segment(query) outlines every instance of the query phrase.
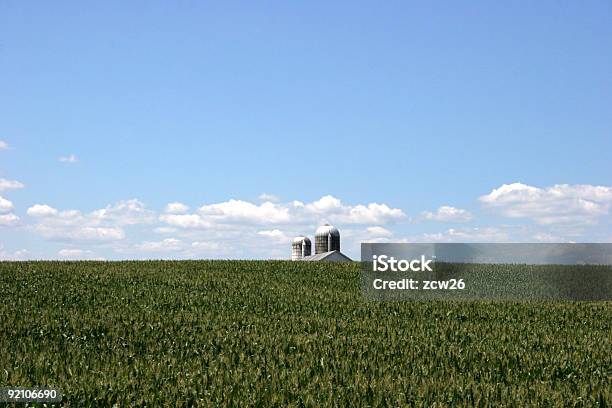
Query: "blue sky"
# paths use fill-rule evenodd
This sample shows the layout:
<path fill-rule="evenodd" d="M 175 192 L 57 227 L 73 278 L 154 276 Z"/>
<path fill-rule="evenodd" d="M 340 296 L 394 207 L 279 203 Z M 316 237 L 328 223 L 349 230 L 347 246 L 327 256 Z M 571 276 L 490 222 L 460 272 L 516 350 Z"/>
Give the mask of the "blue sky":
<path fill-rule="evenodd" d="M 72 2 L 36 3 L 4 1 L 0 5 L 0 252 L 3 259 L 244 257 L 249 258 L 289 257 L 289 239 L 298 232 L 313 235 L 316 225 L 325 220 L 340 227 L 344 251 L 356 258 L 361 241 L 611 241 L 612 171 L 612 5 L 609 1 L 473 2 L 331 2 L 212 2 Z"/>

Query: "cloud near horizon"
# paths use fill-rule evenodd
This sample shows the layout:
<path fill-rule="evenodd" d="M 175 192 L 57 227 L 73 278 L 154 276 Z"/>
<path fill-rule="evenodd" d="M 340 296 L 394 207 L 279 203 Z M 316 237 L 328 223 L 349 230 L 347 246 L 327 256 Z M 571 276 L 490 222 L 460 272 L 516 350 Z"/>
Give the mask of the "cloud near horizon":
<path fill-rule="evenodd" d="M 365 205 L 345 205 L 338 198 L 328 195 L 307 204 L 297 201 L 283 204 L 266 201 L 260 204 L 251 203 L 247 201 L 231 199 L 225 202 L 203 205 L 194 212 L 177 214 L 170 205 L 166 209 L 166 213 L 160 216 L 161 221 L 173 227 L 189 229 L 206 229 L 221 225 L 231 226 L 236 224 L 259 225 L 305 224 L 331 221 L 341 224 L 386 224 L 396 222 L 407 217 L 401 209 L 392 208 L 385 204 L 372 203 Z"/>
<path fill-rule="evenodd" d="M 472 214 L 468 211 L 463 209 L 457 208 L 450 206 L 440 206 L 435 212 L 427 211 L 423 212 L 422 215 L 424 219 L 429 220 L 445 222 L 465 222 L 469 221 L 473 218 Z"/>
<path fill-rule="evenodd" d="M 45 204 L 36 204 L 27 209 L 27 214 L 36 221 L 31 228 L 38 234 L 50 240 L 69 242 L 111 242 L 124 239 L 125 235 L 124 226 L 152 223 L 155 219 L 154 212 L 145 208 L 144 204 L 135 199 L 121 201 L 113 205 L 84 214 L 77 210 L 59 210 Z"/>
<path fill-rule="evenodd" d="M 436 210 L 421 212 L 422 219 L 446 223 L 464 223 L 465 227 L 418 233 L 399 232 L 401 223 L 409 219 L 404 211 L 384 203 L 366 203 L 348 204 L 329 194 L 313 201 L 253 202 L 237 199 L 204 204 L 194 209 L 179 201 L 171 201 L 159 212 L 148 208 L 138 199 L 123 200 L 89 212 L 72 209 L 58 209 L 48 204 L 38 203 L 27 207 L 23 221 L 16 215 L 14 203 L 0 196 L 0 227 L 28 231 L 47 241 L 64 244 L 54 252 L 61 259 L 99 259 L 103 253 L 107 258 L 156 258 L 241 257 L 250 258 L 287 257 L 287 245 L 294 236 L 305 234 L 312 236 L 317 225 L 328 221 L 342 229 L 343 250 L 358 251 L 359 242 L 561 242 L 581 239 L 587 226 L 607 218 L 612 200 L 612 187 L 562 184 L 541 188 L 518 183 L 503 184 L 478 199 L 484 208 L 507 219 L 523 219 L 530 222 L 521 226 L 510 226 L 505 224 L 474 225 L 474 216 L 468 210 L 443 205 Z M 31 252 L 4 252 L 2 258 L 36 256 Z M 409 227 L 417 224 L 403 223 Z"/>
<path fill-rule="evenodd" d="M 481 196 L 479 199 L 484 206 L 508 218 L 526 218 L 542 225 L 573 225 L 595 224 L 599 218 L 608 215 L 612 200 L 612 187 L 603 186 L 558 184 L 545 188 L 540 188 L 516 182 L 511 184 L 504 184 L 498 188 L 492 190 L 489 194 Z"/>
<path fill-rule="evenodd" d="M 138 199 L 123 200 L 99 209 L 88 212 L 72 209 L 58 209 L 48 204 L 38 203 L 26 208 L 28 219 L 23 228 L 48 241 L 69 244 L 55 253 L 62 259 L 99 259 L 98 249 L 102 248 L 122 256 L 169 257 L 217 257 L 240 254 L 247 250 L 252 251 L 255 257 L 283 257 L 286 244 L 294 236 L 314 229 L 320 223 L 331 222 L 337 225 L 361 225 L 364 232 L 363 237 L 389 237 L 392 233 L 381 225 L 390 225 L 407 218 L 403 211 L 385 204 L 373 203 L 349 205 L 330 195 L 311 202 L 292 201 L 287 203 L 266 201 L 259 203 L 233 199 L 222 202 L 201 205 L 193 211 L 189 211 L 189 206 L 177 201 L 168 203 L 160 214 L 149 209 Z M 3 198 L 0 202 L 0 225 L 17 222 L 4 213 L 13 209 L 13 203 Z M 151 234 L 163 235 L 159 240 L 150 239 Z M 150 238 L 138 241 L 138 236 Z"/>

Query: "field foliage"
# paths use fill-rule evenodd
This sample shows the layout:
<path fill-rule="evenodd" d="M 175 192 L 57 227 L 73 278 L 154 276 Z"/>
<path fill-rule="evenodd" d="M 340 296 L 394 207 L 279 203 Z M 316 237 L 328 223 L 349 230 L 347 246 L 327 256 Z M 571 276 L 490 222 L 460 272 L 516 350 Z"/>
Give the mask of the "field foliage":
<path fill-rule="evenodd" d="M 0 386 L 58 386 L 65 393 L 64 404 L 71 407 L 108 406 L 348 406 L 605 406 L 612 401 L 612 304 L 608 302 L 365 302 L 361 292 L 359 265 L 273 261 L 154 261 L 146 262 L 50 262 L 0 263 Z"/>

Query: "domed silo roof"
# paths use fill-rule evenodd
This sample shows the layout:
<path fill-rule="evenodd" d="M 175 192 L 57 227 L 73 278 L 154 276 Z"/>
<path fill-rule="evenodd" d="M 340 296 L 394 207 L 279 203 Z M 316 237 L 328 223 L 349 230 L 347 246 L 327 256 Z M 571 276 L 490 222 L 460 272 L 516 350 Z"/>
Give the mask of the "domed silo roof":
<path fill-rule="evenodd" d="M 325 224 L 316 229 L 315 235 L 315 254 L 317 254 L 332 251 L 340 251 L 340 234 L 337 228 L 329 224 Z"/>
<path fill-rule="evenodd" d="M 308 237 L 304 236 L 297 236 L 292 241 L 292 253 L 291 260 L 299 260 L 306 256 L 311 256 L 311 241 Z"/>
<path fill-rule="evenodd" d="M 307 237 L 305 236 L 298 236 L 294 238 L 292 242 L 294 244 L 301 243 L 304 241 L 305 241 L 309 243 L 312 241 Z"/>
<path fill-rule="evenodd" d="M 329 224 L 325 224 L 319 227 L 318 227 L 315 233 L 315 236 L 321 235 L 325 235 L 326 236 L 331 233 L 332 235 L 336 235 L 339 236 L 339 230 L 335 227 Z"/>

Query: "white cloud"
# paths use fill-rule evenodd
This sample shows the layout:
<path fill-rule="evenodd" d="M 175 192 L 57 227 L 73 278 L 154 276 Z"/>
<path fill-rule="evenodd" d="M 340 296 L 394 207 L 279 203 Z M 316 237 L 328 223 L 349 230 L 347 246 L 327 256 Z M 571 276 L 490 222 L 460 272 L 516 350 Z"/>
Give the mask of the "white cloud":
<path fill-rule="evenodd" d="M 189 208 L 188 206 L 182 203 L 178 202 L 173 202 L 166 205 L 165 211 L 166 213 L 175 214 L 183 214 L 188 212 Z"/>
<path fill-rule="evenodd" d="M 203 217 L 214 222 L 229 223 L 235 222 L 260 224 L 281 223 L 290 222 L 290 217 L 289 208 L 269 202 L 265 202 L 259 205 L 244 201 L 232 199 L 226 202 L 202 206 L 198 209 L 198 213 Z"/>
<path fill-rule="evenodd" d="M 278 229 L 274 229 L 272 230 L 262 230 L 257 232 L 257 235 L 264 237 L 278 243 L 287 243 L 288 246 L 291 241 L 291 239 Z"/>
<path fill-rule="evenodd" d="M 92 251 L 88 250 L 76 249 L 63 249 L 58 252 L 60 256 L 68 258 L 72 258 L 79 257 L 85 255 L 91 255 Z"/>
<path fill-rule="evenodd" d="M 0 243 L 0 260 L 9 261 L 18 261 L 27 259 L 29 255 L 29 251 L 25 249 L 21 249 L 13 252 L 8 252 L 4 250 L 4 247 L 2 243 Z"/>
<path fill-rule="evenodd" d="M 12 226 L 17 224 L 19 220 L 19 217 L 11 212 L 14 207 L 12 202 L 0 196 L 0 226 Z"/>
<path fill-rule="evenodd" d="M 528 218 L 541 225 L 562 224 L 595 224 L 598 218 L 608 214 L 612 199 L 612 187 L 587 185 L 578 185 L 558 184 L 551 187 L 543 188 L 534 187 L 520 183 L 505 184 L 478 199 L 486 206 L 498 211 L 503 215 L 510 218 Z"/>
<path fill-rule="evenodd" d="M 457 208 L 450 206 L 441 206 L 434 212 L 427 211 L 422 214 L 425 219 L 430 220 L 445 222 L 466 222 L 472 220 L 472 214 L 466 210 Z"/>
<path fill-rule="evenodd" d="M 478 242 L 482 243 L 491 242 L 515 242 L 529 243 L 536 242 L 571 242 L 581 237 L 582 232 L 561 226 L 521 225 L 496 225 L 471 228 L 452 228 L 443 232 L 433 233 L 426 233 L 411 239 L 414 242 Z M 593 235 L 589 242 L 606 242 L 604 238 Z"/>
<path fill-rule="evenodd" d="M 148 252 L 169 252 L 180 251 L 186 247 L 182 241 L 175 238 L 167 238 L 160 241 L 145 241 L 140 244 L 136 245 L 136 248 L 141 251 Z"/>
<path fill-rule="evenodd" d="M 323 214 L 341 211 L 344 208 L 340 200 L 330 195 L 326 195 L 315 201 L 306 205 L 306 209 L 312 213 Z"/>
<path fill-rule="evenodd" d="M 39 203 L 28 208 L 27 213 L 31 217 L 26 228 L 46 239 L 66 243 L 66 249 L 72 249 L 82 243 L 97 246 L 86 248 L 92 250 L 102 247 L 125 256 L 155 257 L 158 252 L 166 256 L 183 258 L 206 257 L 248 258 L 253 257 L 283 257 L 293 236 L 314 231 L 321 222 L 328 221 L 343 229 L 346 224 L 364 225 L 360 235 L 373 239 L 388 240 L 392 235 L 391 231 L 383 226 L 406 217 L 401 210 L 377 203 L 349 205 L 332 196 L 326 196 L 311 202 L 290 201 L 285 203 L 261 202 L 250 202 L 236 199 L 204 205 L 192 211 L 180 202 L 170 202 L 160 214 L 147 209 L 143 203 L 135 199 L 121 201 L 97 210 L 85 213 L 78 210 L 55 208 L 47 204 Z M 162 233 L 161 239 L 139 238 Z"/>
<path fill-rule="evenodd" d="M 263 201 L 276 202 L 280 201 L 279 200 L 279 197 L 275 195 L 272 194 L 262 193 L 258 198 Z"/>
<path fill-rule="evenodd" d="M 33 226 L 33 230 L 44 237 L 52 240 L 71 241 L 111 242 L 124 239 L 125 235 L 124 226 L 152 223 L 155 219 L 155 213 L 145 208 L 144 204 L 135 199 L 116 202 L 116 204 L 84 214 L 77 210 L 67 210 L 61 211 L 44 204 L 38 204 L 31 207 L 27 210 L 28 215 L 38 218 L 38 222 Z"/>
<path fill-rule="evenodd" d="M 156 233 L 161 234 L 172 234 L 177 232 L 177 228 L 171 227 L 157 227 L 152 230 Z"/>
<path fill-rule="evenodd" d="M 61 258 L 65 259 L 74 260 L 105 260 L 105 258 L 96 255 L 93 251 L 75 248 L 66 248 L 59 251 L 58 254 Z"/>
<path fill-rule="evenodd" d="M 406 239 L 393 228 L 393 224 L 407 217 L 402 210 L 382 203 L 344 203 L 334 196 L 328 195 L 310 202 L 293 201 L 283 202 L 251 202 L 240 200 L 232 200 L 204 205 L 193 211 L 179 201 L 171 202 L 159 213 L 150 210 L 138 199 L 124 200 L 90 212 L 68 209 L 55 208 L 43 203 L 34 205 L 26 210 L 30 217 L 23 230 L 35 232 L 46 239 L 63 242 L 64 249 L 54 255 L 66 259 L 97 259 L 96 253 L 103 248 L 125 257 L 216 258 L 289 258 L 291 237 L 303 234 L 313 237 L 316 226 L 329 221 L 342 231 L 342 250 L 350 256 L 357 256 L 360 242 L 563 242 L 582 239 L 585 229 L 583 225 L 556 223 L 541 225 L 510 226 L 506 225 L 475 228 L 454 228 L 435 233 L 417 234 Z M 543 209 L 553 209 L 556 216 L 571 216 L 594 221 L 608 211 L 608 205 L 612 203 L 612 192 L 606 187 L 560 185 L 542 189 L 516 183 L 503 186 L 480 198 L 482 204 L 507 215 L 542 219 Z M 468 211 L 448 206 L 443 206 L 434 211 L 424 213 L 423 218 L 442 221 L 466 221 L 472 216 Z M 19 217 L 12 213 L 13 204 L 0 196 L 0 225 L 22 225 Z M 599 210 L 594 212 L 571 206 L 575 197 L 595 203 Z M 601 235 L 590 235 L 601 242 L 605 236 Z M 572 212 L 564 213 L 563 207 L 572 207 Z M 600 222 L 598 228 L 609 234 Z"/>
<path fill-rule="evenodd" d="M 340 222 L 356 224 L 384 224 L 405 218 L 405 215 L 402 210 L 391 208 L 385 204 L 371 203 L 366 206 L 362 205 L 358 205 L 354 207 L 343 207 L 349 211 L 338 218 Z"/>
<path fill-rule="evenodd" d="M 12 226 L 17 224 L 20 218 L 16 215 L 12 213 L 7 213 L 9 214 L 0 214 L 0 226 Z"/>
<path fill-rule="evenodd" d="M 197 214 L 165 214 L 160 216 L 160 220 L 172 226 L 181 228 L 194 229 L 202 229 L 209 228 L 212 226 L 210 222 L 203 220 L 201 216 Z"/>
<path fill-rule="evenodd" d="M 21 182 L 14 180 L 10 180 L 2 178 L 0 178 L 0 191 L 2 191 L 14 189 L 19 189 L 24 188 L 24 186 Z"/>
<path fill-rule="evenodd" d="M 2 140 L 0 140 L 0 150 L 7 150 L 9 147 L 8 143 Z"/>
<path fill-rule="evenodd" d="M 385 204 L 372 203 L 365 205 L 359 204 L 354 206 L 344 205 L 338 198 L 328 195 L 316 201 L 305 205 L 306 212 L 330 219 L 334 222 L 349 224 L 384 224 L 400 220 L 407 217 L 401 209 L 394 209 Z"/>
<path fill-rule="evenodd" d="M 456 229 L 452 228 L 440 233 L 429 233 L 423 234 L 423 242 L 508 242 L 512 241 L 512 237 L 511 232 L 503 228 L 493 227 L 486 227 L 482 228 L 474 227 L 476 228 Z"/>
<path fill-rule="evenodd" d="M 283 232 L 277 229 L 273 229 L 275 230 L 266 230 L 258 231 L 257 234 L 263 236 L 275 238 L 284 236 Z"/>
<path fill-rule="evenodd" d="M 28 258 L 30 254 L 31 253 L 27 250 L 25 249 L 21 249 L 14 252 L 14 258 L 18 260 L 23 260 Z"/>
<path fill-rule="evenodd" d="M 45 204 L 36 204 L 27 209 L 27 215 L 34 217 L 45 217 L 54 216 L 58 214 L 58 210 Z"/>
<path fill-rule="evenodd" d="M 393 233 L 387 229 L 384 228 L 379 226 L 374 226 L 370 227 L 366 228 L 367 233 L 373 236 L 378 237 L 390 237 L 394 234 Z"/>
<path fill-rule="evenodd" d="M 120 225 L 125 225 L 148 224 L 155 221 L 155 214 L 153 211 L 146 209 L 143 203 L 136 199 L 129 199 L 120 201 L 113 205 L 109 205 L 106 207 L 92 212 L 92 216 L 99 219 L 100 223 L 105 221 Z"/>
<path fill-rule="evenodd" d="M 71 154 L 67 156 L 63 156 L 59 157 L 59 161 L 65 163 L 71 163 L 69 164 L 77 163 L 78 161 L 77 157 L 73 154 Z"/>
<path fill-rule="evenodd" d="M 192 242 L 191 247 L 196 250 L 213 251 L 215 251 L 219 249 L 219 244 L 215 242 L 210 242 L 194 241 L 196 242 Z"/>
<path fill-rule="evenodd" d="M 196 258 L 206 253 L 210 257 L 215 257 L 227 255 L 227 249 L 223 250 L 219 243 L 210 241 L 195 241 L 189 244 L 183 240 L 175 238 L 167 238 L 159 241 L 145 241 L 131 247 L 125 252 L 132 253 L 139 253 L 144 254 L 148 257 L 161 258 L 171 257 L 172 258 Z"/>
<path fill-rule="evenodd" d="M 0 214 L 10 212 L 14 207 L 12 202 L 0 196 Z"/>
<path fill-rule="evenodd" d="M 124 239 L 125 233 L 122 228 L 114 227 L 98 227 L 71 225 L 56 225 L 38 224 L 34 226 L 34 231 L 48 239 L 71 242 L 75 241 L 96 242 L 111 242 Z"/>
<path fill-rule="evenodd" d="M 256 204 L 241 200 L 234 200 L 201 206 L 195 213 L 185 214 L 163 214 L 159 219 L 172 227 L 196 229 L 209 229 L 224 226 L 231 228 L 264 225 L 292 224 L 297 225 L 314 224 L 326 221 L 338 224 L 385 224 L 403 219 L 405 215 L 402 210 L 391 208 L 385 204 L 372 203 L 365 205 L 360 204 L 353 206 L 344 204 L 338 199 L 329 195 L 310 203 L 305 204 L 299 201 L 293 201 L 287 204 L 273 203 L 268 201 L 260 204 Z"/>

